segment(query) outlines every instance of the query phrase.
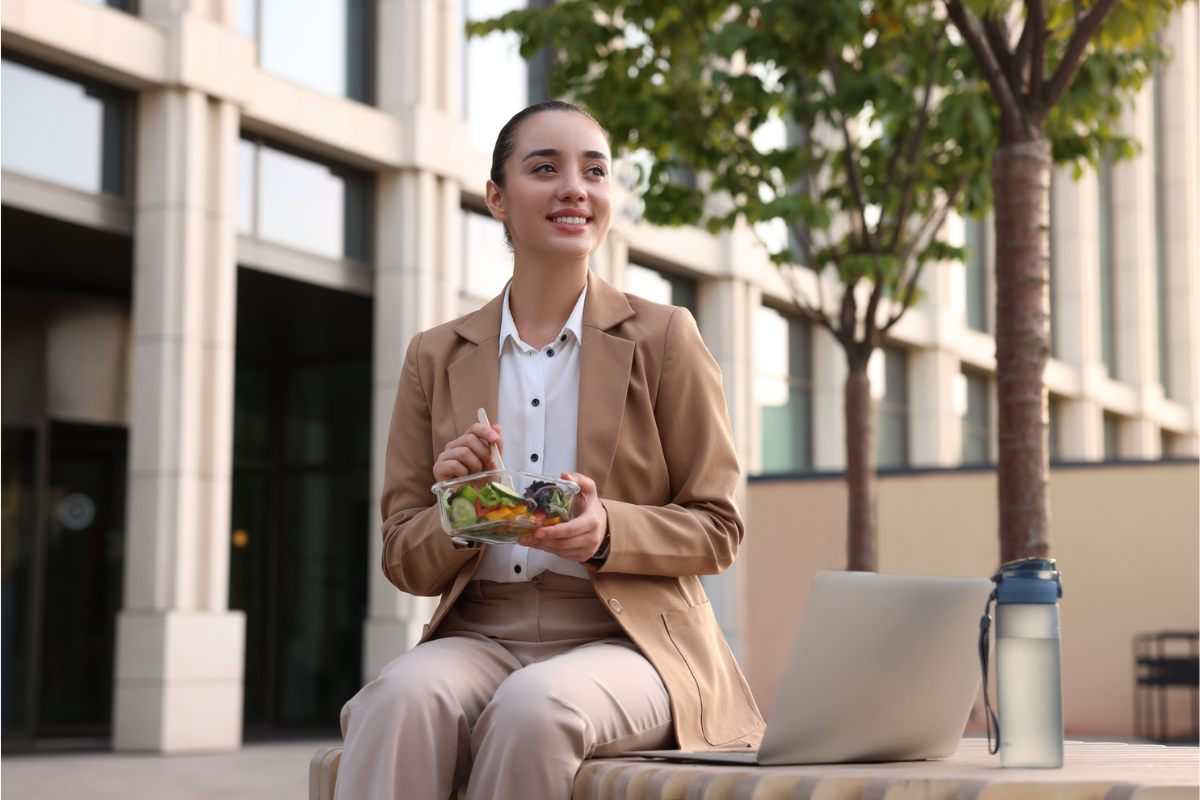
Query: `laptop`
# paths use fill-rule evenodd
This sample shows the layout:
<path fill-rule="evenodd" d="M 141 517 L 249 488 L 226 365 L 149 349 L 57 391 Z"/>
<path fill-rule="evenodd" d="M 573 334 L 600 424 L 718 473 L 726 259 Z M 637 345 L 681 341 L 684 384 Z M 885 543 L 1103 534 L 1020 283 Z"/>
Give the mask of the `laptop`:
<path fill-rule="evenodd" d="M 979 622 L 992 586 L 990 580 L 887 575 L 857 572 L 821 572 L 815 577 L 790 658 L 772 707 L 760 750 L 685 752 L 677 750 L 631 751 L 625 755 L 684 761 L 772 765 L 919 760 L 948 757 L 956 751 L 981 682 L 977 647 Z"/>

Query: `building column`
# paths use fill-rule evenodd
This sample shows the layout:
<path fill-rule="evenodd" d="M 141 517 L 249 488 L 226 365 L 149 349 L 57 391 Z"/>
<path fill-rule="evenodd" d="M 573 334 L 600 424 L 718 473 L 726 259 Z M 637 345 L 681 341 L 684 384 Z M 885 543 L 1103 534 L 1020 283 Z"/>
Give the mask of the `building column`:
<path fill-rule="evenodd" d="M 421 331 L 456 316 L 459 275 L 457 269 L 462 231 L 458 226 L 459 188 L 424 170 L 396 170 L 378 174 L 376 212 L 371 475 L 371 501 L 365 530 L 370 542 L 368 564 L 368 612 L 363 639 L 363 682 L 375 679 L 386 664 L 415 645 L 436 604 L 436 599 L 417 597 L 399 591 L 382 572 L 381 502 L 387 440 L 402 367 L 410 340 Z M 456 10 L 450 3 L 419 0 L 379 0 L 376 13 L 376 107 L 407 123 L 406 135 L 416 137 L 424 113 L 440 111 L 458 114 L 458 70 L 449 73 L 438 60 L 440 50 L 448 62 L 461 62 L 457 37 L 450 32 L 456 22 Z"/>
<path fill-rule="evenodd" d="M 929 349 L 918 348 L 910 350 L 909 445 L 910 464 L 914 467 L 956 467 L 962 461 L 962 416 L 965 410 L 956 399 L 957 386 L 962 383 L 960 359 L 957 354 L 940 348 Z"/>
<path fill-rule="evenodd" d="M 1055 262 L 1055 304 L 1058 359 L 1077 369 L 1080 376 L 1079 393 L 1062 399 L 1059 433 L 1062 459 L 1068 461 L 1101 460 L 1103 455 L 1102 407 L 1098 399 L 1108 380 L 1107 369 L 1100 357 L 1099 274 L 1097 175 L 1091 169 L 1076 181 L 1068 168 L 1060 168 L 1055 176 L 1053 202 Z"/>
<path fill-rule="evenodd" d="M 1119 381 L 1134 386 L 1141 400 L 1136 415 L 1122 426 L 1121 456 L 1125 458 L 1152 459 L 1159 457 L 1160 437 L 1155 417 L 1161 396 L 1157 372 L 1157 299 L 1155 223 L 1154 134 L 1152 88 L 1147 87 L 1122 117 L 1120 125 L 1124 133 L 1143 144 L 1143 152 L 1133 159 L 1113 163 L 1112 171 L 1115 357 Z"/>
<path fill-rule="evenodd" d="M 914 467 L 955 467 L 961 463 L 961 418 L 965 410 L 956 403 L 956 394 L 962 381 L 960 355 L 949 348 L 962 341 L 966 330 L 966 291 L 965 268 L 962 262 L 933 262 L 925 267 L 919 284 L 924 297 L 917 306 L 906 313 L 924 312 L 933 322 L 932 346 L 909 349 L 908 401 L 909 449 L 909 464 Z M 950 243 L 961 246 L 964 240 L 964 227 L 961 218 L 955 217 L 948 226 L 946 235 Z M 883 385 L 872 385 L 872 393 L 877 399 L 882 396 Z M 882 352 L 877 351 L 875 358 L 882 364 Z"/>
<path fill-rule="evenodd" d="M 245 619 L 242 612 L 227 610 L 236 298 L 236 264 L 234 227 L 235 157 L 239 119 L 237 107 L 193 90 L 174 88 L 143 91 L 139 97 L 135 210 L 133 317 L 134 341 L 127 536 L 123 608 L 118 617 L 113 748 L 169 752 L 237 748 L 241 742 Z"/>
<path fill-rule="evenodd" d="M 456 227 L 459 198 L 457 186 L 426 172 L 407 170 L 378 175 L 378 232 L 376 240 L 375 319 L 372 418 L 371 503 L 367 528 L 370 544 L 368 564 L 368 618 L 364 626 L 363 681 L 375 679 L 383 666 L 415 645 L 436 605 L 436 598 L 415 597 L 399 591 L 382 572 L 381 502 L 387 440 L 403 362 L 410 342 L 416 334 L 453 316 L 449 306 L 457 296 L 456 273 L 445 264 L 462 235 Z"/>
<path fill-rule="evenodd" d="M 1164 34 L 1164 43 L 1175 55 L 1163 68 L 1161 94 L 1165 101 L 1162 108 L 1160 142 L 1164 150 L 1162 162 L 1169 167 L 1162 176 L 1164 247 L 1167 289 L 1166 294 L 1166 320 L 1167 376 L 1163 382 L 1167 397 L 1182 404 L 1191 412 L 1192 434 L 1178 438 L 1173 456 L 1195 456 L 1199 453 L 1196 426 L 1200 418 L 1200 371 L 1197 364 L 1197 344 L 1200 340 L 1200 232 L 1195 223 L 1200 214 L 1200 159 L 1195 142 L 1200 141 L 1200 117 L 1197 113 L 1195 98 L 1200 97 L 1200 65 L 1198 61 L 1198 10 L 1196 4 L 1184 4 L 1174 15 Z"/>

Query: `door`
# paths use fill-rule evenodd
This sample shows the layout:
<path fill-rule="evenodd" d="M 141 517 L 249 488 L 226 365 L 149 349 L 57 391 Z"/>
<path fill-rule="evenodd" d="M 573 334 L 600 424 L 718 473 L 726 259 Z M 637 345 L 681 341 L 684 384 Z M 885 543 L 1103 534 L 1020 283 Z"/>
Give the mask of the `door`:
<path fill-rule="evenodd" d="M 27 745 L 43 738 L 107 738 L 111 729 L 115 619 L 120 606 L 125 516 L 127 430 L 117 427 L 51 422 L 39 427 L 5 426 L 3 433 L 3 716 L 5 745 Z"/>
<path fill-rule="evenodd" d="M 366 609 L 371 386 L 372 302 L 368 299 L 242 268 L 239 273 L 233 496 L 232 500 L 230 605 L 247 613 L 245 724 L 249 736 L 287 730 L 337 731 L 339 710 L 360 685 L 363 623 Z"/>

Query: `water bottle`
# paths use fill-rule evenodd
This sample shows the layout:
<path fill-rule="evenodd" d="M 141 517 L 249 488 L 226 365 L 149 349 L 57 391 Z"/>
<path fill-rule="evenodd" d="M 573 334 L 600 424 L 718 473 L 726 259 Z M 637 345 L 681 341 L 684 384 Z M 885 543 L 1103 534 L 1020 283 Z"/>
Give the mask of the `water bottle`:
<path fill-rule="evenodd" d="M 997 734 L 1001 764 L 1004 768 L 1060 768 L 1063 763 L 1063 738 L 1059 618 L 1057 601 L 1062 595 L 1061 578 L 1053 559 L 1028 558 L 1003 564 L 992 580 L 997 584 L 994 596 L 996 603 L 996 673 L 999 719 Z"/>

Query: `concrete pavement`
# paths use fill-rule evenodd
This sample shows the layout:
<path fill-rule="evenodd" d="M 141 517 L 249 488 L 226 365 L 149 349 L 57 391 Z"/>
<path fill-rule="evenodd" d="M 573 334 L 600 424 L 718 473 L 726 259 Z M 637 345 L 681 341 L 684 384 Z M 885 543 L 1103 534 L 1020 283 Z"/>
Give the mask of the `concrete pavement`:
<path fill-rule="evenodd" d="M 310 759 L 319 747 L 340 744 L 338 740 L 305 740 L 281 742 L 251 743 L 232 753 L 170 756 L 106 752 L 42 753 L 11 755 L 0 758 L 0 778 L 4 800 L 192 800 L 303 800 L 308 797 L 308 768 Z"/>

